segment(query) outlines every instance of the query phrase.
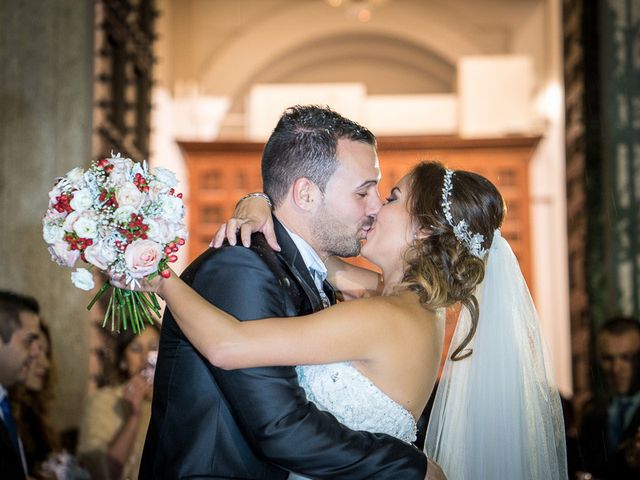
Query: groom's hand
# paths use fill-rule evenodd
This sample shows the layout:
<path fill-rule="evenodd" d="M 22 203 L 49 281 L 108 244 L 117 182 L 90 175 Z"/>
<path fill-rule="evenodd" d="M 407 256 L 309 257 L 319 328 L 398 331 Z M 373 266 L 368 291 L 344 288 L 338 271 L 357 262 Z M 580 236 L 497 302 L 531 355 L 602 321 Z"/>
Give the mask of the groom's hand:
<path fill-rule="evenodd" d="M 427 474 L 424 480 L 447 480 L 447 478 L 440 466 L 437 463 L 430 459 L 428 459 L 428 465 Z"/>

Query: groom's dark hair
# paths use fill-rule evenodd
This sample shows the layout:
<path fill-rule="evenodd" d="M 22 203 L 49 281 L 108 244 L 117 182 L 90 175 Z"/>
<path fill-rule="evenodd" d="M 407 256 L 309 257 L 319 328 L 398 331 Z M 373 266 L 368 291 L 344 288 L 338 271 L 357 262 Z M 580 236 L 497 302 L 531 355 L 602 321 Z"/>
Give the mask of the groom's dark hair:
<path fill-rule="evenodd" d="M 29 311 L 39 316 L 40 308 L 38 302 L 32 297 L 8 291 L 1 290 L 0 293 L 0 338 L 5 345 L 10 342 L 14 332 L 22 327 L 20 316 L 21 311 Z"/>
<path fill-rule="evenodd" d="M 324 192 L 328 181 L 335 171 L 338 165 L 336 154 L 338 139 L 356 140 L 376 147 L 376 139 L 372 132 L 357 123 L 342 116 L 328 107 L 313 105 L 302 106 L 296 105 L 285 110 L 269 139 L 263 152 L 262 161 L 263 190 L 271 199 L 274 206 L 278 206 L 284 199 L 290 187 L 297 178 L 305 177 L 312 181 Z"/>

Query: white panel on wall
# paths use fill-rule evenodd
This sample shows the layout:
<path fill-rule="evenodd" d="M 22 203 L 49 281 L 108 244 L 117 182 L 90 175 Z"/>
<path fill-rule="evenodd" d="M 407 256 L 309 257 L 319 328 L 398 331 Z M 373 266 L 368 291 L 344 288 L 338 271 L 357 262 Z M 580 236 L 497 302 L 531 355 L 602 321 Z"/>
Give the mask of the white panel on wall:
<path fill-rule="evenodd" d="M 175 138 L 182 140 L 197 141 L 212 141 L 217 138 L 220 128 L 230 106 L 230 101 L 228 97 L 222 96 L 188 95 L 190 96 L 179 96 L 173 100 L 173 110 L 174 116 L 173 121 Z"/>
<path fill-rule="evenodd" d="M 533 67 L 531 57 L 523 55 L 481 56 L 463 57 L 458 63 L 458 90 L 460 105 L 460 119 L 459 134 L 464 137 L 492 137 L 504 135 L 528 133 L 535 129 L 533 111 Z"/>
<path fill-rule="evenodd" d="M 456 95 L 448 94 L 438 94 L 436 95 L 374 95 L 367 97 L 365 105 L 366 113 L 365 125 L 377 135 L 415 135 L 456 134 L 458 127 L 458 103 Z"/>
<path fill-rule="evenodd" d="M 360 123 L 365 123 L 364 108 L 364 100 L 366 96 L 366 88 L 364 84 L 356 83 L 337 83 L 333 84 L 260 84 L 253 86 L 247 100 L 247 135 L 250 140 L 261 141 L 267 140 L 285 109 L 296 104 L 304 105 L 309 104 L 327 105 L 342 115 Z"/>

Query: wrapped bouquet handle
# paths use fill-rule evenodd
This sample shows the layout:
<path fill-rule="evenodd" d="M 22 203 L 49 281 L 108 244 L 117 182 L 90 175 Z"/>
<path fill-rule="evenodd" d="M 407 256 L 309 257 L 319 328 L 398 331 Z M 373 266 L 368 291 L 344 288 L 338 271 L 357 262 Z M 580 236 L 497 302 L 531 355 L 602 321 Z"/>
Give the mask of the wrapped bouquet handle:
<path fill-rule="evenodd" d="M 88 268 L 78 267 L 71 275 L 72 282 L 78 288 L 89 291 L 96 287 L 91 270 L 97 269 L 111 278 L 118 278 L 130 288 L 119 288 L 105 282 L 86 308 L 91 309 L 97 300 L 112 289 L 102 326 L 110 325 L 115 332 L 131 327 L 136 334 L 160 315 L 160 306 L 154 293 L 133 290 L 142 279 L 151 279 L 158 275 L 166 277 L 170 275 L 168 264 L 177 260 L 176 254 L 187 238 L 182 194 L 174 192 L 177 181 L 174 173 L 162 167 L 150 169 L 146 162 L 139 163 L 114 154 L 110 157 L 92 163 L 88 169 L 75 168 L 57 180 L 49 195 L 50 201 L 43 220 L 43 236 L 53 260 L 61 266 L 74 268 L 79 261 L 85 262 Z"/>

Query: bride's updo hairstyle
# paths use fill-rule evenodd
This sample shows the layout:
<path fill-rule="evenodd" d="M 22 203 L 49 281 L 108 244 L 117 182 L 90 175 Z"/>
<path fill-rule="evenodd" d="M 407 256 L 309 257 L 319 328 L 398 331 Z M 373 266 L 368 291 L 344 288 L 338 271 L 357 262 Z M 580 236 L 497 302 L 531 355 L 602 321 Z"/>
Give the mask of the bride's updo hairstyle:
<path fill-rule="evenodd" d="M 425 239 L 419 234 L 405 255 L 408 265 L 403 280 L 403 286 L 417 293 L 422 304 L 430 310 L 447 307 L 459 302 L 470 312 L 472 321 L 470 330 L 464 340 L 451 355 L 451 360 L 459 360 L 468 357 L 472 352 L 465 349 L 475 334 L 479 316 L 478 302 L 474 294 L 476 288 L 483 279 L 485 267 L 484 258 L 492 243 L 495 230 L 500 228 L 505 214 L 504 201 L 497 189 L 489 180 L 477 174 L 460 170 L 452 171 L 435 162 L 423 162 L 415 167 L 410 174 L 407 206 L 419 232 L 425 233 Z"/>

